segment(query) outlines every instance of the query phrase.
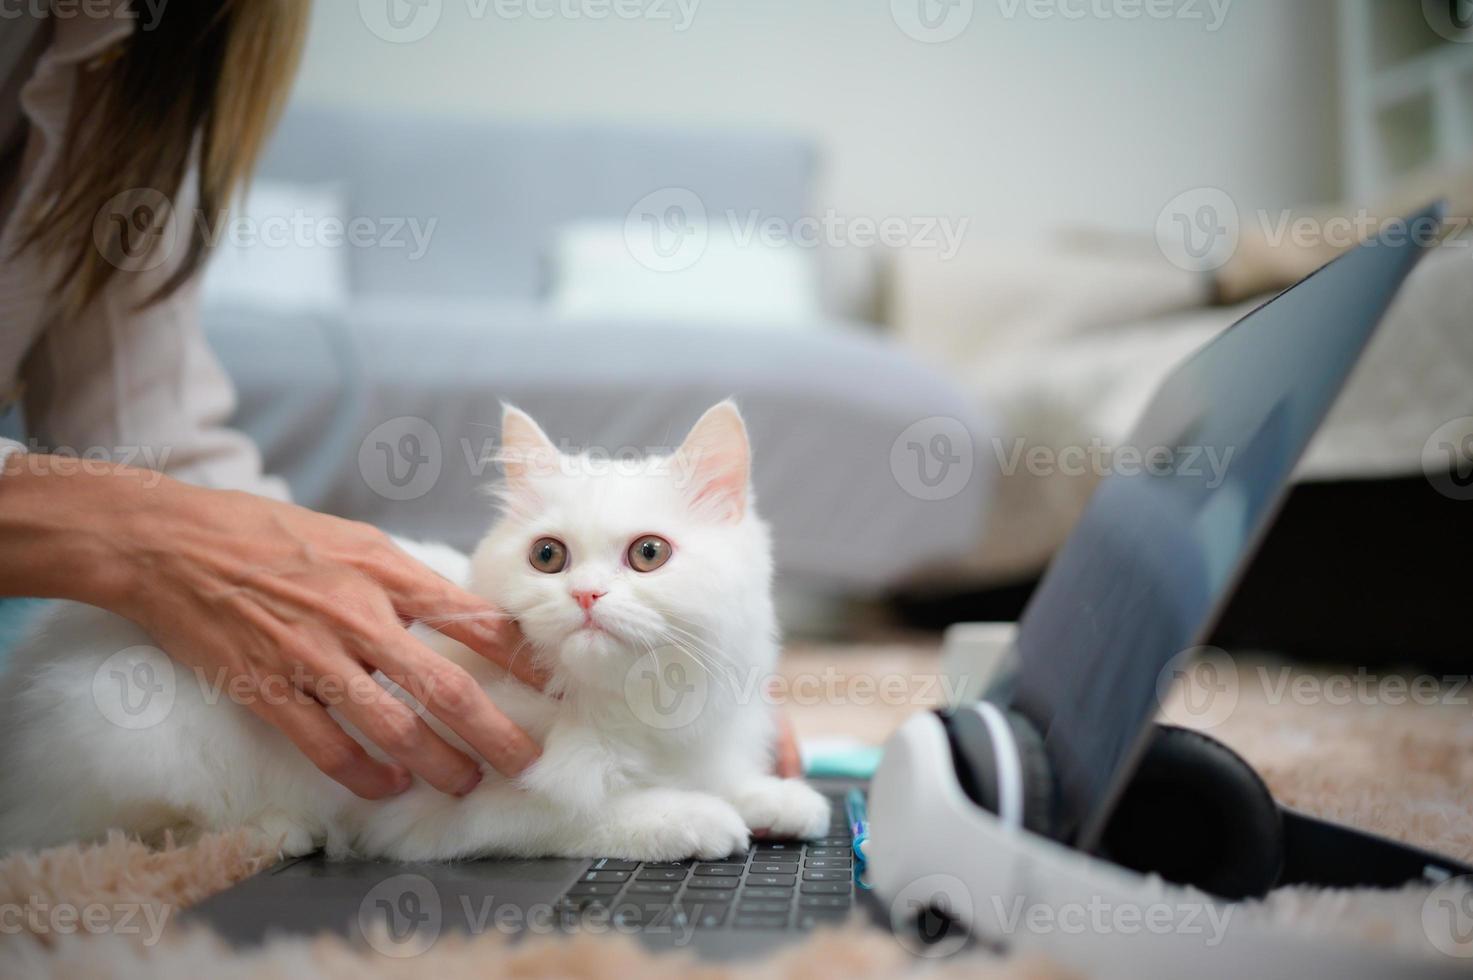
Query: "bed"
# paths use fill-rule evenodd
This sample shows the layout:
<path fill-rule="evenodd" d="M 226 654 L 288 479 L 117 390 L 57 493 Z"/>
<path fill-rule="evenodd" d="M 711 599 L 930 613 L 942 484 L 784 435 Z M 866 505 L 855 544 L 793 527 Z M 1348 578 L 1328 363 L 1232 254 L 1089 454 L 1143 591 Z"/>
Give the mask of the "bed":
<path fill-rule="evenodd" d="M 792 219 L 805 209 L 816 162 L 811 146 L 791 135 L 433 119 L 296 106 L 288 114 L 260 169 L 258 183 L 276 188 L 275 211 L 305 216 L 310 228 L 367 218 L 379 237 L 362 245 L 329 245 L 310 236 L 244 252 L 247 265 L 206 279 L 207 333 L 239 389 L 235 423 L 260 443 L 269 469 L 287 479 L 298 502 L 414 537 L 469 548 L 485 530 L 493 511 L 481 488 L 497 474 L 485 457 L 495 447 L 501 401 L 519 405 L 569 448 L 669 450 L 704 408 L 735 395 L 750 425 L 759 510 L 773 527 L 780 582 L 785 589 L 847 596 L 880 591 L 923 567 L 961 555 L 980 532 L 989 487 L 984 466 L 970 467 L 987 443 L 986 415 L 977 399 L 864 320 L 854 285 L 824 293 L 820 311 L 798 318 L 736 316 L 570 310 L 551 301 L 556 270 L 549 267 L 561 228 L 592 220 L 623 222 L 637 200 L 662 187 L 689 190 L 713 216 L 734 212 Z M 911 442 L 925 453 L 937 433 L 969 469 L 937 492 L 909 476 Z M 823 283 L 848 281 L 829 266 Z M 434 229 L 418 241 L 403 228 Z"/>

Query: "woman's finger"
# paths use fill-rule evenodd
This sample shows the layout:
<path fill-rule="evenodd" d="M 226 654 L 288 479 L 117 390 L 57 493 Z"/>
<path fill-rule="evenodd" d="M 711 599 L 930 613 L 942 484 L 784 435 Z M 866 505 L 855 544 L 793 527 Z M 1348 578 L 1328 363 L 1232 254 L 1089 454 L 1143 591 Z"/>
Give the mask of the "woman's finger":
<path fill-rule="evenodd" d="M 408 705 L 393 695 L 356 664 L 345 664 L 331 675 L 314 678 L 314 693 L 354 725 L 366 738 L 408 769 L 442 792 L 458 796 L 467 794 L 481 781 L 480 767 L 475 761 L 445 741 Z M 401 676 L 390 678 L 413 693 L 414 679 Z M 390 632 L 408 636 L 395 626 Z"/>
<path fill-rule="evenodd" d="M 439 631 L 507 670 L 521 681 L 541 689 L 548 679 L 547 673 L 538 666 L 517 624 L 494 606 L 425 568 L 423 573 L 409 590 L 397 590 L 395 605 L 399 614 Z"/>
<path fill-rule="evenodd" d="M 410 773 L 400 766 L 382 762 L 372 757 L 342 729 L 321 705 L 303 696 L 278 699 L 271 703 L 258 699 L 249 705 L 259 716 L 282 731 L 319 770 L 361 798 L 375 800 L 395 795 L 407 789 L 412 781 Z"/>
<path fill-rule="evenodd" d="M 517 776 L 541 756 L 539 746 L 498 709 L 469 673 L 453 662 L 438 655 L 401 630 L 387 639 L 383 646 L 371 655 L 374 666 L 406 687 L 407 691 L 497 770 L 507 776 Z"/>
<path fill-rule="evenodd" d="M 785 711 L 777 709 L 777 733 L 775 759 L 775 769 L 778 776 L 785 778 L 797 778 L 803 775 L 801 756 L 793 727 Z"/>

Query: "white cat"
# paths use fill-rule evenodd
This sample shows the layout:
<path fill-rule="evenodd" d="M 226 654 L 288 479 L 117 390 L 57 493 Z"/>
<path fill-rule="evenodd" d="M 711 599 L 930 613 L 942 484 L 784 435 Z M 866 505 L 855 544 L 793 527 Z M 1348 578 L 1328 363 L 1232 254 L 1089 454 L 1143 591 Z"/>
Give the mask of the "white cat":
<path fill-rule="evenodd" d="M 561 455 L 528 415 L 508 407 L 503 414 L 503 512 L 470 560 L 446 548 L 402 543 L 406 550 L 516 617 L 541 665 L 553 673 L 548 695 L 524 686 L 464 647 L 419 626 L 415 634 L 472 673 L 498 706 L 545 748 L 541 759 L 518 780 L 506 780 L 488 767 L 482 783 L 463 799 L 449 797 L 420 782 L 398 797 L 365 802 L 319 772 L 280 734 L 199 673 L 162 658 L 142 631 L 121 617 L 75 603 L 55 603 L 22 641 L 0 686 L 0 851 L 100 836 L 114 826 L 145 837 L 165 831 L 254 827 L 292 855 L 325 844 L 331 853 L 413 860 L 489 855 L 595 857 L 653 860 L 720 857 L 745 848 L 753 829 L 785 836 L 817 836 L 829 825 L 827 800 L 802 782 L 769 776 L 773 730 L 770 708 L 760 695 L 777 653 L 768 531 L 752 509 L 746 429 L 735 406 L 726 401 L 706 412 L 675 455 L 634 461 Z M 169 677 L 152 682 L 169 700 L 146 725 L 104 709 L 112 673 L 146 667 Z M 467 752 L 465 743 L 424 711 L 420 713 L 444 738 Z"/>

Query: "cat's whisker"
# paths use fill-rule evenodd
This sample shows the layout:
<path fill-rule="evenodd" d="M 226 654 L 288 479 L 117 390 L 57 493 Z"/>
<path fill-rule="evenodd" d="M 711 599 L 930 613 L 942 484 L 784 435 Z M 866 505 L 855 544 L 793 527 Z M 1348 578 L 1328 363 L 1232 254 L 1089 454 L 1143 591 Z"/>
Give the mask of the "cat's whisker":
<path fill-rule="evenodd" d="M 680 639 L 686 647 L 695 649 L 710 659 L 714 663 L 725 665 L 725 659 L 713 645 L 697 637 L 683 631 L 673 630 L 667 627 L 661 629 L 662 635 L 671 640 Z"/>
<path fill-rule="evenodd" d="M 465 621 L 515 621 L 518 617 L 500 610 L 446 614 L 413 620 L 411 625 L 421 625 L 443 635 L 445 631 L 436 624 Z M 523 633 L 518 642 L 507 654 L 506 670 L 514 671 L 520 655 L 532 645 L 530 637 Z M 542 602 L 523 611 L 522 617 L 536 613 L 540 607 L 553 605 L 548 602 Z"/>
<path fill-rule="evenodd" d="M 651 658 L 654 661 L 657 672 L 663 668 L 660 662 L 654 645 L 642 636 L 636 634 L 631 637 L 646 649 L 644 655 Z"/>
<path fill-rule="evenodd" d="M 725 660 L 714 644 L 672 623 L 667 623 L 658 628 L 664 630 L 667 636 L 681 636 L 689 643 L 696 646 L 713 659 L 719 662 Z"/>
<path fill-rule="evenodd" d="M 715 641 L 681 625 L 684 621 L 672 614 L 666 613 L 663 628 L 674 631 L 687 638 L 692 642 L 699 644 L 710 653 L 719 657 L 721 652 L 716 648 Z M 690 623 L 687 625 L 699 629 L 696 624 Z"/>
<path fill-rule="evenodd" d="M 507 665 L 507 669 L 510 670 L 515 667 L 517 659 L 522 650 L 530 645 L 530 640 L 524 636 L 508 656 Z"/>
<path fill-rule="evenodd" d="M 715 680 L 719 683 L 723 681 L 722 677 L 714 673 L 709 665 L 698 655 L 695 652 L 685 648 L 674 642 L 668 642 L 666 645 L 670 646 L 686 654 L 690 659 L 693 665 L 697 667 L 701 670 L 709 677 Z"/>
<path fill-rule="evenodd" d="M 662 676 L 663 674 L 663 666 L 653 644 L 647 644 L 648 654 L 654 662 L 655 666 L 656 674 Z"/>
<path fill-rule="evenodd" d="M 734 670 L 710 651 L 703 651 L 698 647 L 691 645 L 675 634 L 656 628 L 664 640 L 687 655 L 710 676 L 736 690 L 737 677 Z"/>
<path fill-rule="evenodd" d="M 509 614 L 498 611 L 486 611 L 482 612 L 456 613 L 417 617 L 410 620 L 410 625 L 418 625 L 443 633 L 440 624 L 475 621 L 510 621 L 513 617 Z"/>

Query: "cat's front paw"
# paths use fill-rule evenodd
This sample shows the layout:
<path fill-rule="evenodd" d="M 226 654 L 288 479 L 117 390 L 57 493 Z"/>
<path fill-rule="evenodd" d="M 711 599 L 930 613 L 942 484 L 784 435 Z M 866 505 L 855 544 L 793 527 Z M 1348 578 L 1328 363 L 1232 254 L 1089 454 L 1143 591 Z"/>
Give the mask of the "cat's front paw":
<path fill-rule="evenodd" d="M 728 803 L 714 796 L 680 791 L 650 791 L 622 804 L 620 820 L 603 827 L 598 855 L 645 861 L 676 861 L 690 858 L 717 859 L 744 850 L 750 841 L 747 826 L 738 812 Z"/>
<path fill-rule="evenodd" d="M 830 805 L 826 798 L 799 779 L 781 779 L 774 777 L 764 777 L 739 787 L 730 799 L 751 831 L 766 831 L 774 836 L 809 839 L 823 836 L 829 827 Z"/>

